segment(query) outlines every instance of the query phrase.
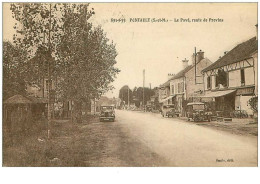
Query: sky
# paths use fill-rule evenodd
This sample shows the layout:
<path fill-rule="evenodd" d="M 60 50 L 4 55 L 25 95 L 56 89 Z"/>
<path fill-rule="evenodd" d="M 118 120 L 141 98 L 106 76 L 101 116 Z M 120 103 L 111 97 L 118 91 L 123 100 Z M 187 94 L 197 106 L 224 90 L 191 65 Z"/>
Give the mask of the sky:
<path fill-rule="evenodd" d="M 90 7 L 94 7 L 95 13 L 91 20 L 95 26 L 101 25 L 104 30 L 107 34 L 107 37 L 115 43 L 118 54 L 116 67 L 118 67 L 121 71 L 113 83 L 115 89 L 107 93 L 106 96 L 111 97 L 118 97 L 119 91 L 122 86 L 127 85 L 132 89 L 136 86 L 143 86 L 143 71 L 145 68 L 145 86 L 148 87 L 151 82 L 152 88 L 158 86 L 166 81 L 168 73 L 176 73 L 182 69 L 182 60 L 187 58 L 191 65 L 191 56 L 194 51 L 194 47 L 205 52 L 205 56 L 213 62 L 217 60 L 219 56 L 223 56 L 225 51 L 229 51 L 238 44 L 251 38 L 256 35 L 257 13 L 257 3 L 91 3 Z M 3 36 L 4 40 L 12 40 L 14 20 L 9 9 L 9 4 L 3 4 Z M 223 22 L 176 22 L 172 21 L 164 22 L 129 22 L 129 18 L 164 18 L 169 20 L 190 18 L 190 19 L 223 19 Z M 112 23 L 110 18 L 126 18 L 126 23 Z"/>

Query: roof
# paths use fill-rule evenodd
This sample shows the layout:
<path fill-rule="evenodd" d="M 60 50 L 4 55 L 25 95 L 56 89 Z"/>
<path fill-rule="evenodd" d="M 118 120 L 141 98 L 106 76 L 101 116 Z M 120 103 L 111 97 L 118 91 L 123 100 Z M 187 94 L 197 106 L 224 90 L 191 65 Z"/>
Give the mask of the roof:
<path fill-rule="evenodd" d="M 170 85 L 170 81 L 174 79 L 177 79 L 185 76 L 185 73 L 189 71 L 194 65 L 190 65 L 188 66 L 184 69 L 179 72 L 164 83 L 161 85 L 159 86 L 162 87 L 169 86 Z"/>
<path fill-rule="evenodd" d="M 176 96 L 177 95 L 173 95 L 169 96 L 161 100 L 160 103 L 161 103 L 170 99 Z"/>
<path fill-rule="evenodd" d="M 111 105 L 107 104 L 101 104 L 100 106 L 104 107 L 102 106 L 107 107 L 114 107 L 114 104 L 109 104 Z"/>
<path fill-rule="evenodd" d="M 33 102 L 31 101 L 27 98 L 21 95 L 15 95 L 7 99 L 4 103 L 7 104 L 30 104 Z"/>
<path fill-rule="evenodd" d="M 225 55 L 216 61 L 216 62 L 202 70 L 202 72 L 206 72 L 206 71 L 218 68 L 234 63 L 250 58 L 257 50 L 258 52 L 258 44 L 256 38 L 257 37 L 254 37 L 250 39 L 242 43 L 241 43 L 235 47 Z"/>
<path fill-rule="evenodd" d="M 40 98 L 29 96 L 31 97 L 26 97 L 32 101 L 32 103 L 41 103 L 45 104 L 48 103 L 48 99 L 46 98 Z"/>
<path fill-rule="evenodd" d="M 165 83 L 164 83 L 161 85 L 159 86 L 162 87 L 169 86 L 170 84 L 170 80 L 172 79 L 167 80 Z"/>
<path fill-rule="evenodd" d="M 223 90 L 225 91 L 220 91 L 210 92 L 203 96 L 200 97 L 204 98 L 202 97 L 206 98 L 219 97 L 227 95 L 232 93 L 236 91 L 237 90 Z"/>
<path fill-rule="evenodd" d="M 186 104 L 188 105 L 204 105 L 206 103 L 198 102 L 192 102 L 190 103 Z"/>

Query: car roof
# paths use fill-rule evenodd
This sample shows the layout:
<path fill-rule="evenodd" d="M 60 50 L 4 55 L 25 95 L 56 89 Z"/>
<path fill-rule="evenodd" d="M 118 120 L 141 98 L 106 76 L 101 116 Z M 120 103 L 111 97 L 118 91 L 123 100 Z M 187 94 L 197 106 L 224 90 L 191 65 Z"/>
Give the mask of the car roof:
<path fill-rule="evenodd" d="M 162 105 L 165 107 L 176 107 L 173 105 Z"/>
<path fill-rule="evenodd" d="M 198 102 L 192 102 L 190 103 L 186 104 L 188 105 L 204 105 L 206 103 Z"/>

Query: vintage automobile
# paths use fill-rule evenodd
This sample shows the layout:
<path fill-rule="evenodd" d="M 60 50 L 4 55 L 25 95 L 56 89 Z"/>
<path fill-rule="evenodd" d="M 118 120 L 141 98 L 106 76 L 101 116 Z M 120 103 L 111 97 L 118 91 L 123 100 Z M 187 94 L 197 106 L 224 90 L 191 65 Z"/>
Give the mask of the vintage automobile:
<path fill-rule="evenodd" d="M 161 113 L 163 117 L 171 117 L 169 116 L 174 117 L 175 115 L 175 106 L 173 105 L 163 105 L 162 108 Z"/>
<path fill-rule="evenodd" d="M 115 117 L 115 113 L 114 106 L 110 105 L 104 105 L 100 106 L 100 116 L 99 118 L 101 122 L 104 121 L 113 121 L 114 123 Z"/>
<path fill-rule="evenodd" d="M 188 121 L 192 120 L 196 122 L 201 121 L 209 121 L 210 123 L 211 119 L 212 113 L 213 112 L 207 111 L 205 103 L 199 102 L 191 102 L 193 103 L 188 103 L 187 106 L 187 113 Z"/>
<path fill-rule="evenodd" d="M 166 113 L 166 117 L 177 117 L 177 115 L 175 109 L 171 109 L 167 112 Z"/>
<path fill-rule="evenodd" d="M 151 112 L 152 110 L 152 106 L 150 105 L 146 105 L 145 108 L 146 113 L 147 112 Z"/>

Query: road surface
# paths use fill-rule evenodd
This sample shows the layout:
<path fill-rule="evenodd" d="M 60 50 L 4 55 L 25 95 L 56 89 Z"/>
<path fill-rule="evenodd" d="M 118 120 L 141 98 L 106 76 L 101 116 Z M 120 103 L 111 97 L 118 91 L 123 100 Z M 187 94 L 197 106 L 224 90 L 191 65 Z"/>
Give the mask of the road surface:
<path fill-rule="evenodd" d="M 113 161 L 109 162 L 111 166 L 257 166 L 257 137 L 235 135 L 230 133 L 203 127 L 177 119 L 167 118 L 163 118 L 158 114 L 138 112 L 118 110 L 116 112 L 116 121 L 102 123 L 102 127 L 106 127 L 113 130 L 109 133 L 111 134 L 110 147 L 114 152 L 115 155 L 119 154 L 119 157 L 115 156 L 116 160 L 114 160 L 117 164 L 113 165 Z M 123 154 L 122 152 L 127 152 Z"/>

